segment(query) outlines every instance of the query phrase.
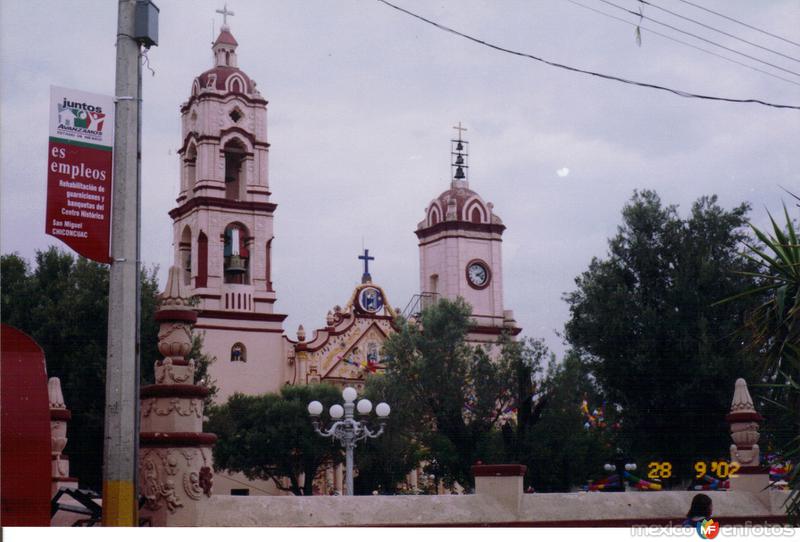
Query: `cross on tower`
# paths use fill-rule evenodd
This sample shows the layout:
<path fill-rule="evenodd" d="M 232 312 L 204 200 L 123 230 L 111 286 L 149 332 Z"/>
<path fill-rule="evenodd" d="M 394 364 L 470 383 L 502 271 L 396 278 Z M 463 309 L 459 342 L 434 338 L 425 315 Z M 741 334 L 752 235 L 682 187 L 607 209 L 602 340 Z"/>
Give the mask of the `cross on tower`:
<path fill-rule="evenodd" d="M 461 132 L 467 131 L 467 128 L 463 127 L 462 126 L 461 122 L 459 120 L 458 126 L 455 126 L 452 128 L 458 131 L 458 140 L 461 141 L 463 133 Z"/>
<path fill-rule="evenodd" d="M 358 255 L 358 259 L 364 261 L 364 272 L 362 276 L 362 283 L 366 283 L 371 282 L 371 277 L 368 269 L 369 261 L 376 259 L 369 255 L 368 249 L 364 249 L 364 254 L 359 256 Z"/>
<path fill-rule="evenodd" d="M 227 7 L 227 3 L 225 3 L 224 8 L 220 10 L 221 9 L 217 9 L 216 12 L 223 15 L 223 25 L 227 25 L 227 17 L 228 15 L 232 16 L 235 15 L 234 12 L 228 10 Z"/>

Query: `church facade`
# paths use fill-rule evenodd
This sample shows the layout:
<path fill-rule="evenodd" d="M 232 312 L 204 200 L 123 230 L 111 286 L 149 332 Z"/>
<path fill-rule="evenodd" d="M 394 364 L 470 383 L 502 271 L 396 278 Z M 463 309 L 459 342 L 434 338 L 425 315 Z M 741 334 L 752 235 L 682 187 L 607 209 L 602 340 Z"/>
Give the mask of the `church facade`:
<path fill-rule="evenodd" d="M 198 318 L 195 329 L 203 335 L 204 351 L 215 359 L 209 371 L 219 388 L 218 403 L 235 393 L 256 394 L 278 391 L 285 383 L 301 384 L 323 381 L 360 388 L 369 374 L 382 369 L 381 345 L 392 332 L 396 314 L 383 287 L 373 283 L 368 271 L 369 252 L 360 257 L 366 265 L 362 280 L 349 295 L 343 292 L 344 305 L 333 307 L 325 317 L 325 326 L 308 334 L 301 326 L 292 340 L 282 327 L 286 316 L 273 311 L 278 296 L 272 278 L 272 245 L 277 204 L 271 200 L 267 115 L 268 103 L 258 90 L 255 82 L 238 66 L 236 41 L 226 23 L 212 46 L 213 66 L 192 81 L 190 98 L 181 105 L 182 144 L 178 152 L 181 162 L 180 189 L 175 208 L 170 211 L 174 230 L 174 263 L 181 268 L 184 287 L 197 301 Z M 468 338 L 475 343 L 490 344 L 505 330 L 517 335 L 520 331 L 511 313 L 503 304 L 502 237 L 505 227 L 488 202 L 468 186 L 468 143 L 462 138 L 460 124 L 458 137 L 452 141 L 451 163 L 453 171 L 450 187 L 431 201 L 415 231 L 419 246 L 420 292 L 411 312 L 416 312 L 439 297 L 462 297 L 472 305 L 475 324 Z"/>

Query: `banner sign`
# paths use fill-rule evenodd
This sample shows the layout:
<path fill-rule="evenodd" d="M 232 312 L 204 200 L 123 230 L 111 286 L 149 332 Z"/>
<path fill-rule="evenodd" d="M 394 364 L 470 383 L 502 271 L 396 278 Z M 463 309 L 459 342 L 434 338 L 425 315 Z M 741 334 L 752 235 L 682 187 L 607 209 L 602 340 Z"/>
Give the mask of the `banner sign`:
<path fill-rule="evenodd" d="M 113 97 L 51 86 L 51 103 L 48 153 L 46 233 L 60 239 L 79 254 L 100 263 L 111 263 L 110 248 L 114 126 L 114 104 Z"/>

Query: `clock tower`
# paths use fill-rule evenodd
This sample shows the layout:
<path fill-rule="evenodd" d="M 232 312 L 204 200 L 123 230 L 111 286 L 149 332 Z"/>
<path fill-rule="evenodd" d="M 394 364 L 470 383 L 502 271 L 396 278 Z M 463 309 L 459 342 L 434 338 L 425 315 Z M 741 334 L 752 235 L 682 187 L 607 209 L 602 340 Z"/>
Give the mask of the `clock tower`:
<path fill-rule="evenodd" d="M 451 158 L 452 178 L 449 189 L 431 201 L 425 212 L 425 219 L 419 223 L 416 232 L 419 241 L 420 259 L 420 289 L 424 300 L 436 299 L 441 296 L 451 299 L 461 297 L 472 306 L 475 325 L 469 334 L 469 341 L 487 343 L 494 341 L 504 329 L 515 335 L 519 333 L 512 311 L 503 309 L 502 236 L 505 226 L 494 212 L 492 203 L 484 201 L 481 196 L 469 187 L 468 143 L 462 136 L 464 129 L 459 122 L 457 139 L 451 140 Z"/>
<path fill-rule="evenodd" d="M 182 271 L 182 280 L 190 295 L 198 301 L 198 317 L 195 328 L 204 335 L 204 352 L 216 358 L 209 371 L 221 389 L 217 400 L 221 402 L 234 392 L 254 394 L 278 389 L 284 382 L 285 364 L 282 315 L 273 312 L 276 295 L 272 280 L 273 215 L 277 205 L 271 201 L 268 175 L 267 102 L 257 90 L 255 82 L 237 66 L 237 43 L 226 23 L 213 45 L 213 66 L 194 79 L 188 101 L 181 105 L 182 145 L 178 152 L 181 164 L 180 189 L 176 207 L 169 212 L 174 224 L 174 260 Z"/>

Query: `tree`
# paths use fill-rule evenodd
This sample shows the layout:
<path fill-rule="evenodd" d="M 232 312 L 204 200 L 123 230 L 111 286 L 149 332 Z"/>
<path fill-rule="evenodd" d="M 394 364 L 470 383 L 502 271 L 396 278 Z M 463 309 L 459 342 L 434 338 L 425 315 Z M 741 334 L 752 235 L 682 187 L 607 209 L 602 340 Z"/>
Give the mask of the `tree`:
<path fill-rule="evenodd" d="M 108 267 L 52 247 L 45 251 L 37 251 L 33 268 L 23 259 L 15 254 L 0 256 L 0 290 L 2 294 L 2 322 L 22 330 L 39 343 L 45 353 L 48 377 L 60 377 L 66 402 L 72 413 L 72 419 L 68 426 L 68 449 L 72 475 L 80 479 L 81 484 L 96 490 L 100 490 L 102 471 L 108 300 Z M 152 382 L 153 362 L 158 358 L 157 337 L 158 326 L 154 319 L 158 288 L 155 268 L 142 271 L 141 374 L 145 383 Z"/>
<path fill-rule="evenodd" d="M 331 405 L 340 400 L 341 395 L 338 389 L 328 384 L 305 386 L 284 386 L 279 393 L 271 393 L 255 396 L 236 393 L 225 404 L 210 408 L 207 429 L 217 434 L 218 440 L 214 452 L 215 468 L 241 472 L 250 479 L 271 479 L 279 489 L 291 492 L 296 495 L 312 495 L 314 479 L 322 466 L 338 464 L 342 461 L 341 447 L 331 439 L 325 439 L 315 433 L 307 412 L 307 404 L 314 399 Z M 323 417 L 323 422 L 330 421 Z"/>
<path fill-rule="evenodd" d="M 526 482 L 538 492 L 567 492 L 583 484 L 591 477 L 597 474 L 604 461 L 613 454 L 615 431 L 610 420 L 606 427 L 585 427 L 586 421 L 580 411 L 580 403 L 584 397 L 592 405 L 601 405 L 603 401 L 590 377 L 588 367 L 576 352 L 568 352 L 560 365 L 551 360 L 547 378 L 543 384 L 544 392 L 547 402 L 536 425 L 525 436 L 523 461 L 527 466 Z"/>
<path fill-rule="evenodd" d="M 521 403 L 516 394 L 518 387 L 518 367 L 514 364 L 528 362 L 532 371 L 535 364 L 522 356 L 528 350 L 507 348 L 493 361 L 484 348 L 470 346 L 465 339 L 472 323 L 470 306 L 461 298 L 454 301 L 443 299 L 422 311 L 418 323 L 398 319 L 398 332 L 388 338 L 383 348 L 387 358 L 386 385 L 397 402 L 392 409 L 407 413 L 411 426 L 398 428 L 392 419 L 392 430 L 406 431 L 422 448 L 427 470 L 451 488 L 457 483 L 468 490 L 474 485 L 470 468 L 478 461 L 486 463 L 500 460 L 503 456 L 503 443 L 498 429 L 500 418 Z M 521 355 L 511 356 L 512 351 Z"/>
<path fill-rule="evenodd" d="M 737 252 L 738 245 L 749 238 L 743 227 L 749 207 L 744 203 L 728 212 L 720 207 L 715 196 L 700 198 L 693 206 L 689 218 L 680 219 L 675 206 L 664 207 L 654 191 L 635 192 L 633 198 L 622 210 L 623 223 L 609 243 L 609 253 L 605 259 L 593 258 L 588 270 L 576 279 L 577 290 L 565 295 L 572 316 L 565 326 L 567 338 L 580 355 L 585 356 L 592 374 L 610 401 L 621 405 L 624 420 L 623 449 L 638 455 L 639 464 L 650 458 L 673 460 L 680 472 L 688 472 L 691 460 L 724 454 L 730 442 L 724 417 L 730 403 L 730 395 L 736 377 L 754 378 L 756 365 L 752 355 L 741 353 L 735 332 L 743 323 L 748 304 L 738 301 L 723 308 L 713 303 L 753 286 L 753 278 L 730 272 L 735 269 L 755 271 L 753 264 Z"/>

